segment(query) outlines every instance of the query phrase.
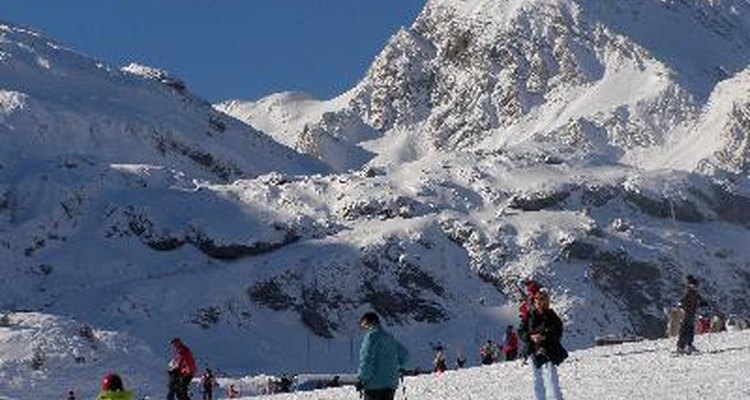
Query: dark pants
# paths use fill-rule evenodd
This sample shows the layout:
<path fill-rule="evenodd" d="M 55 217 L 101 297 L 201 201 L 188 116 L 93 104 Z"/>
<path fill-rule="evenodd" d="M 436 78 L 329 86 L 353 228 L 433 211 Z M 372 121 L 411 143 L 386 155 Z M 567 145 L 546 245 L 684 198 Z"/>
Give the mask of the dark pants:
<path fill-rule="evenodd" d="M 506 361 L 511 361 L 516 359 L 517 357 L 517 352 L 516 350 L 512 350 L 505 353 L 506 359 Z"/>
<path fill-rule="evenodd" d="M 393 400 L 395 395 L 395 389 L 378 389 L 374 390 L 364 390 L 364 400 Z"/>
<path fill-rule="evenodd" d="M 192 380 L 192 376 L 184 376 L 174 372 L 170 372 L 169 377 L 169 384 L 168 389 L 167 400 L 175 400 L 175 398 L 178 400 L 191 400 L 188 394 L 189 385 Z"/>
<path fill-rule="evenodd" d="M 203 388 L 203 400 L 213 400 L 213 386 L 211 385 L 204 385 Z"/>
<path fill-rule="evenodd" d="M 686 312 L 683 318 L 682 323 L 680 329 L 677 345 L 678 350 L 682 350 L 693 347 L 693 343 L 695 331 L 695 313 L 690 313 Z"/>

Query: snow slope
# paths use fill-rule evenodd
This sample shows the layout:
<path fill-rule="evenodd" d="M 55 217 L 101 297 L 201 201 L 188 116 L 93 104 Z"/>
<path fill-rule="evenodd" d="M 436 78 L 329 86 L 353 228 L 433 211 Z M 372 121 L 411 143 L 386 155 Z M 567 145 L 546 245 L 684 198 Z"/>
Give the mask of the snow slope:
<path fill-rule="evenodd" d="M 661 399 L 668 400 L 750 398 L 748 387 L 750 379 L 746 373 L 749 367 L 750 337 L 747 332 L 699 336 L 696 344 L 703 351 L 697 355 L 675 357 L 671 352 L 675 340 L 664 340 L 597 348 L 574 352 L 559 369 L 561 385 L 565 398 L 586 400 L 591 399 Z M 527 399 L 533 397 L 531 368 L 516 361 L 437 374 L 408 378 L 396 398 L 421 400 L 444 399 L 472 399 L 479 400 L 501 398 L 514 399 Z M 353 398 L 357 394 L 350 388 L 320 391 L 312 393 L 269 396 L 259 398 L 278 399 L 325 399 L 332 400 Z"/>
<path fill-rule="evenodd" d="M 648 341 L 574 351 L 559 369 L 562 388 L 567 399 L 663 399 L 668 400 L 750 398 L 748 387 L 750 380 L 746 372 L 750 366 L 750 331 L 736 331 L 696 336 L 696 345 L 701 351 L 695 355 L 679 356 L 672 354 L 675 339 Z M 34 313 L 12 315 L 7 326 L 0 327 L 0 346 L 3 356 L 0 366 L 0 397 L 9 400 L 27 400 L 43 398 L 61 398 L 70 390 L 76 391 L 80 398 L 94 398 L 100 377 L 106 371 L 116 371 L 123 376 L 126 386 L 136 392 L 138 398 L 162 398 L 167 377 L 156 368 L 163 359 L 133 339 L 110 332 L 93 329 L 94 340 L 82 338 L 78 330 L 82 326 L 79 322 Z M 520 361 L 515 361 L 406 378 L 396 399 L 493 399 L 500 395 L 509 399 L 526 399 L 532 396 L 531 371 Z M 268 396 L 243 397 L 247 399 L 349 399 L 358 397 L 352 386 L 342 388 Z M 226 376 L 219 374 L 218 398 L 223 398 L 224 391 L 231 383 L 248 395 L 265 386 L 268 376 Z M 44 354 L 39 367 L 32 370 L 33 361 L 39 354 Z M 455 349 L 448 347 L 448 359 L 455 357 Z M 76 363 L 74 357 L 83 357 L 88 361 Z M 196 381 L 193 387 L 194 394 L 200 393 Z M 411 363 L 412 368 L 420 365 Z"/>

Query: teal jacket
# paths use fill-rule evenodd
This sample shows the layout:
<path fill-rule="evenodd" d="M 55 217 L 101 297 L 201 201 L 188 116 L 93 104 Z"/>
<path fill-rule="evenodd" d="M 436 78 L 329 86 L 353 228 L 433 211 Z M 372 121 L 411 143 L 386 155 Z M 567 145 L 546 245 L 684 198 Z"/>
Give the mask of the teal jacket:
<path fill-rule="evenodd" d="M 393 336 L 378 325 L 367 332 L 364 337 L 361 345 L 358 378 L 364 390 L 390 389 L 397 388 L 400 375 L 399 370 L 403 368 L 408 358 L 408 352 L 404 346 L 396 340 Z"/>

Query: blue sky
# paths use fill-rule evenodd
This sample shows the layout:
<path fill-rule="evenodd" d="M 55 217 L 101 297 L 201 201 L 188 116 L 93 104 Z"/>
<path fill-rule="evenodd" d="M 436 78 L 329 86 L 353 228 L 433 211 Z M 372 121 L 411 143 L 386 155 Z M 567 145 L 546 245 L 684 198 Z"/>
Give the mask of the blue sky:
<path fill-rule="evenodd" d="M 80 52 L 116 65 L 123 65 L 133 61 L 168 70 L 184 79 L 193 92 L 212 101 L 235 98 L 252 100 L 280 90 L 301 90 L 322 98 L 330 98 L 353 86 L 363 75 L 374 57 L 399 26 L 410 26 L 425 4 L 425 0 L 0 0 L 0 20 L 32 27 Z"/>

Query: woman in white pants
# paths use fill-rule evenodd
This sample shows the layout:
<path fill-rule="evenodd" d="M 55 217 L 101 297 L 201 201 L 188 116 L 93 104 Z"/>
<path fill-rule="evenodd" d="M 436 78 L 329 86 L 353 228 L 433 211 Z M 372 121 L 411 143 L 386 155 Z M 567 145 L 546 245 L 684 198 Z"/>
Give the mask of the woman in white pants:
<path fill-rule="evenodd" d="M 563 332 L 563 326 L 562 322 L 555 312 L 550 308 L 550 299 L 547 291 L 541 290 L 534 297 L 534 309 L 529 313 L 529 317 L 522 324 L 520 331 L 529 351 L 534 378 L 534 391 L 536 400 L 546 400 L 550 395 L 553 400 L 563 400 L 556 367 L 567 358 L 568 354 L 560 342 Z"/>

